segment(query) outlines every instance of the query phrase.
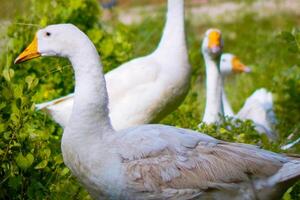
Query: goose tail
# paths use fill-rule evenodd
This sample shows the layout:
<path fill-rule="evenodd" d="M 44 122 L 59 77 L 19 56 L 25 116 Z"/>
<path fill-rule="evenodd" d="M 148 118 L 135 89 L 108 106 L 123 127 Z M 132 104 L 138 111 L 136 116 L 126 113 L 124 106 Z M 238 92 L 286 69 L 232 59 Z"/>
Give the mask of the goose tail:
<path fill-rule="evenodd" d="M 292 184 L 300 178 L 300 158 L 298 157 L 299 158 L 294 158 L 294 160 L 290 162 L 285 164 L 275 175 L 273 178 L 275 182 L 276 182 L 281 185 L 283 184 L 287 184 L 288 185 Z"/>
<path fill-rule="evenodd" d="M 298 156 L 297 158 L 293 157 L 289 162 L 285 163 L 281 169 L 275 174 L 266 180 L 256 182 L 255 186 L 256 190 L 256 193 L 259 198 L 257 199 L 281 199 L 281 198 L 288 188 L 290 187 L 296 182 L 300 179 L 300 159 Z"/>
<path fill-rule="evenodd" d="M 73 97 L 74 95 L 75 94 L 70 94 L 68 95 L 63 97 L 50 101 L 38 104 L 35 105 L 36 110 L 46 110 L 50 108 L 51 106 L 58 105 L 61 103 L 63 103 L 67 100 Z"/>
<path fill-rule="evenodd" d="M 38 112 L 39 110 L 43 110 L 48 109 L 46 108 L 50 106 L 53 105 L 53 102 L 51 101 L 47 102 L 46 102 L 38 104 L 35 105 L 35 108 Z"/>
<path fill-rule="evenodd" d="M 267 134 L 269 138 L 273 139 L 273 140 L 277 138 L 277 134 L 272 130 L 272 126 L 276 124 L 276 118 L 273 109 L 273 102 L 272 93 L 263 88 L 257 90 L 248 98 L 243 107 L 240 111 L 237 116 L 242 119 L 249 119 L 253 121 L 255 123 L 257 131 L 261 133 L 265 133 Z"/>
<path fill-rule="evenodd" d="M 52 119 L 63 127 L 65 127 L 66 126 L 69 119 L 70 118 L 73 105 L 73 94 L 70 94 L 70 95 L 57 99 L 47 102 L 39 104 L 36 105 L 36 110 L 41 110 L 49 114 L 52 118 Z"/>

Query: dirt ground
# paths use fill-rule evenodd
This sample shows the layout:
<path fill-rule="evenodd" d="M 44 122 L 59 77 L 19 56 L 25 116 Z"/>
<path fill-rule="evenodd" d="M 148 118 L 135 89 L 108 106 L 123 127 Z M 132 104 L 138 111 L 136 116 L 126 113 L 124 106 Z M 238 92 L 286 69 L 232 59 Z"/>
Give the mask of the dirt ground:
<path fill-rule="evenodd" d="M 248 3 L 244 1 L 239 2 L 235 1 L 227 1 L 215 0 L 211 1 L 205 0 L 186 0 L 186 11 L 188 14 L 192 21 L 207 20 L 212 20 L 233 21 L 237 15 L 241 12 L 253 12 L 257 13 L 258 17 L 270 16 L 279 12 L 290 12 L 295 13 L 300 15 L 300 0 L 278 0 L 258 1 L 254 3 Z M 144 6 L 139 6 L 140 4 L 132 0 L 127 0 L 117 5 L 117 8 L 119 12 L 119 20 L 126 24 L 138 23 L 145 17 L 151 17 L 157 8 L 158 7 L 163 5 L 165 1 L 159 0 L 142 0 Z"/>

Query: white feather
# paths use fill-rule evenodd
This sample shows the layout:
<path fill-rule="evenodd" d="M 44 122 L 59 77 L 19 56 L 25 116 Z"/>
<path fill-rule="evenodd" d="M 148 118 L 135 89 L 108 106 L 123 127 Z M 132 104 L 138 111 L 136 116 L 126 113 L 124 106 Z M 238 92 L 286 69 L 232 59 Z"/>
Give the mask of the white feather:
<path fill-rule="evenodd" d="M 256 128 L 257 131 L 261 133 L 266 133 L 268 137 L 273 138 L 271 139 L 276 139 L 276 134 L 273 130 L 272 132 L 272 127 L 276 122 L 275 113 L 274 115 L 273 106 L 273 102 L 272 93 L 263 88 L 260 89 L 255 91 L 246 101 L 244 105 L 241 110 L 240 110 L 236 116 L 237 118 L 244 119 L 248 119 L 252 120 L 255 124 Z"/>

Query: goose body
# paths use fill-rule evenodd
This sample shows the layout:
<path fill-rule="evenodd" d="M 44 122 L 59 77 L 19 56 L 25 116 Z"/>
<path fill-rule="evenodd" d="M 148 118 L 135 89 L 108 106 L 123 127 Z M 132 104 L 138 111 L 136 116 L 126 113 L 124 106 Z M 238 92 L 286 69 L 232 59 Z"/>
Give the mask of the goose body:
<path fill-rule="evenodd" d="M 75 74 L 75 86 L 74 105 L 70 120 L 64 130 L 61 147 L 65 164 L 70 168 L 73 173 L 95 199 L 178 199 L 273 199 L 280 198 L 286 189 L 300 177 L 300 162 L 295 159 L 263 150 L 251 145 L 230 143 L 224 142 L 203 134 L 190 130 L 161 125 L 142 125 L 116 131 L 111 124 L 109 116 L 108 103 L 108 96 L 100 59 L 94 46 L 87 36 L 73 25 L 66 24 L 52 25 L 38 31 L 34 40 L 14 62 L 19 63 L 40 56 L 52 56 L 56 55 L 67 58 L 71 61 Z M 205 47 L 206 43 L 204 42 L 203 52 L 209 53 L 210 47 Z"/>
<path fill-rule="evenodd" d="M 114 128 L 118 130 L 136 125 L 157 122 L 179 106 L 187 94 L 189 87 L 190 75 L 191 69 L 189 64 L 184 31 L 184 0 L 168 0 L 168 6 L 167 19 L 162 38 L 156 50 L 148 56 L 137 58 L 128 62 L 109 72 L 105 76 L 109 99 L 109 106 L 111 122 Z M 64 97 L 48 102 L 36 105 L 38 109 L 46 110 L 53 118 L 57 122 L 63 127 L 67 127 L 66 126 L 71 114 L 74 100 L 74 93 Z"/>
<path fill-rule="evenodd" d="M 223 84 L 222 86 L 222 101 L 224 109 L 224 115 L 227 116 L 236 118 L 244 120 L 248 119 L 254 121 L 255 129 L 260 133 L 265 133 L 268 137 L 272 139 L 276 139 L 276 132 L 272 131 L 272 127 L 276 122 L 275 114 L 273 110 L 273 102 L 272 93 L 263 88 L 257 90 L 249 97 L 248 97 L 243 106 L 237 114 L 234 113 L 228 100 L 226 94 Z M 231 73 L 236 72 L 238 73 L 243 72 L 250 72 L 250 69 L 243 64 L 237 57 L 232 54 L 227 53 L 222 55 L 220 65 L 220 69 L 223 81 L 225 76 Z"/>

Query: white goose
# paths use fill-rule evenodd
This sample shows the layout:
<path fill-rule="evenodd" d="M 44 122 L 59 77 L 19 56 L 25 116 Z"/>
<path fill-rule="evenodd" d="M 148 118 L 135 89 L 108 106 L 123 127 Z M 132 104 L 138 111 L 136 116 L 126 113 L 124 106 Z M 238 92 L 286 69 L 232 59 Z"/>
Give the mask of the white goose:
<path fill-rule="evenodd" d="M 224 112 L 221 98 L 223 81 L 220 75 L 220 69 L 219 64 L 223 46 L 223 41 L 221 37 L 221 32 L 216 29 L 210 29 L 206 32 L 206 36 L 208 39 L 203 40 L 202 49 L 202 53 L 204 57 L 204 60 L 206 68 L 206 103 L 204 116 L 202 122 L 208 124 L 218 122 L 220 121 L 220 116 L 222 116 Z"/>
<path fill-rule="evenodd" d="M 251 70 L 250 68 L 246 66 L 241 62 L 239 58 L 232 54 L 228 53 L 224 53 L 221 55 L 220 66 L 220 71 L 222 76 L 223 82 L 224 85 L 224 80 L 226 76 L 231 74 L 234 73 L 250 72 Z M 227 116 L 233 117 L 236 115 L 235 114 L 227 98 L 227 96 L 223 85 L 222 87 L 222 100 L 224 111 L 224 115 Z"/>
<path fill-rule="evenodd" d="M 142 57 L 132 60 L 109 72 L 105 76 L 108 91 L 110 116 L 113 127 L 118 130 L 136 125 L 157 122 L 179 106 L 187 94 L 189 87 L 191 69 L 189 64 L 185 38 L 184 25 L 184 0 L 169 0 L 166 24 L 163 33 L 161 40 L 156 50 L 148 56 Z M 53 118 L 57 122 L 65 128 L 72 112 L 74 97 L 74 93 L 64 97 L 48 102 L 36 105 L 38 109 L 46 110 Z"/>
<path fill-rule="evenodd" d="M 293 158 L 263 150 L 251 145 L 223 142 L 206 135 L 186 129 L 182 129 L 163 125 L 142 125 L 119 131 L 115 131 L 110 122 L 108 107 L 108 96 L 100 59 L 94 46 L 87 36 L 73 25 L 67 24 L 52 25 L 38 31 L 34 40 L 16 60 L 16 64 L 40 56 L 59 56 L 68 58 L 71 62 L 75 73 L 75 84 L 74 105 L 70 120 L 64 131 L 62 141 L 62 152 L 65 163 L 88 190 L 95 199 L 174 199 L 193 199 L 197 198 L 206 199 L 278 199 L 300 176 L 300 162 Z M 208 32 L 203 44 L 203 53 L 213 55 L 213 47 L 206 46 L 211 34 L 216 34 Z M 221 89 L 218 95 L 221 99 Z"/>
<path fill-rule="evenodd" d="M 237 114 L 234 113 L 228 100 L 226 94 L 223 84 L 222 86 L 222 101 L 224 109 L 224 115 L 244 120 L 249 119 L 253 121 L 255 125 L 256 130 L 261 133 L 266 133 L 267 136 L 272 139 L 276 139 L 276 134 L 271 127 L 276 123 L 275 115 L 273 109 L 273 104 L 272 93 L 263 88 L 256 90 L 246 101 L 244 105 Z M 243 72 L 251 72 L 250 68 L 246 67 L 237 57 L 232 54 L 226 53 L 227 54 L 222 54 L 221 58 L 220 67 L 222 78 L 224 81 L 225 76 L 234 72 L 238 73 Z"/>

